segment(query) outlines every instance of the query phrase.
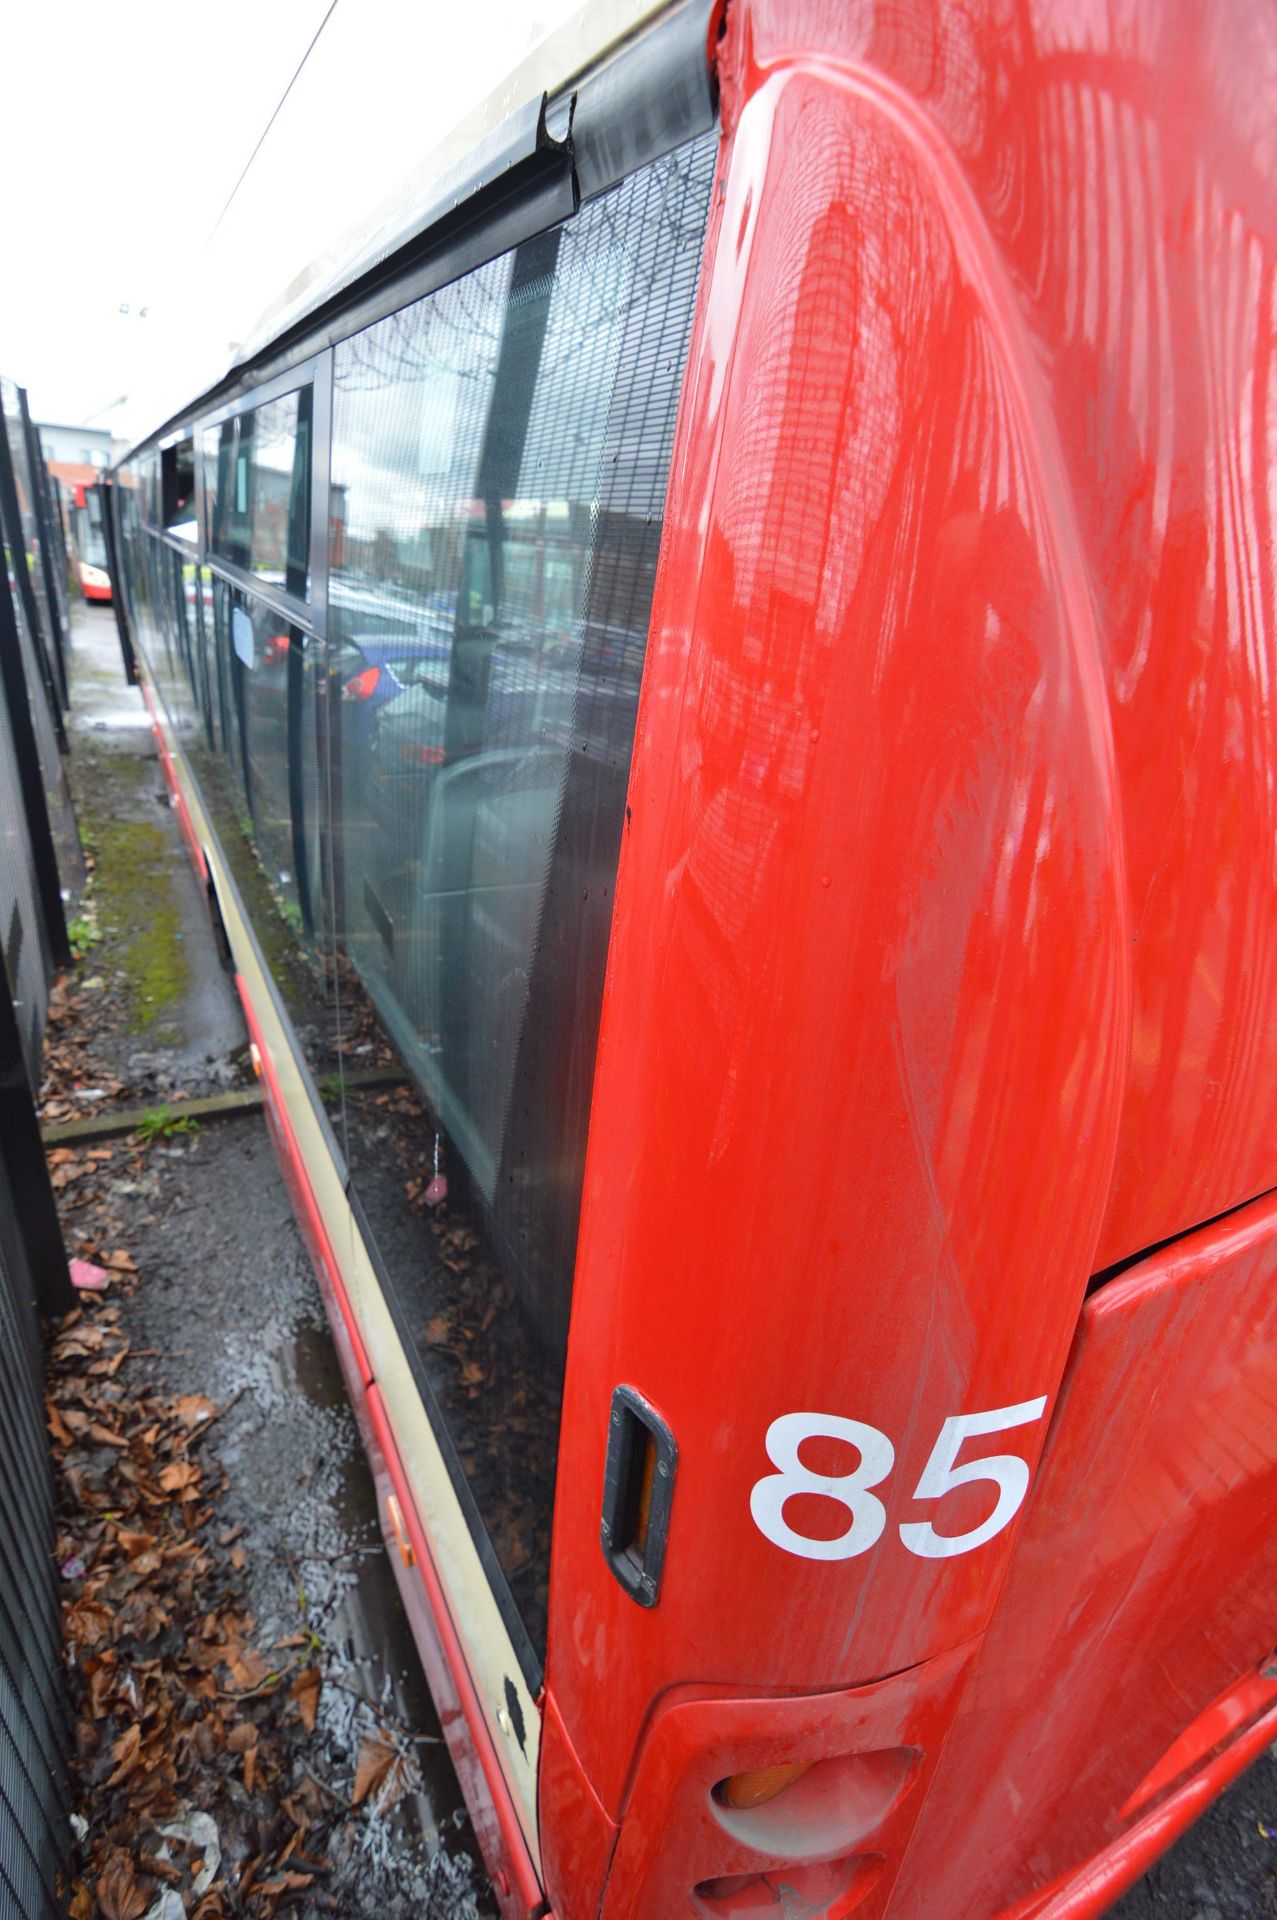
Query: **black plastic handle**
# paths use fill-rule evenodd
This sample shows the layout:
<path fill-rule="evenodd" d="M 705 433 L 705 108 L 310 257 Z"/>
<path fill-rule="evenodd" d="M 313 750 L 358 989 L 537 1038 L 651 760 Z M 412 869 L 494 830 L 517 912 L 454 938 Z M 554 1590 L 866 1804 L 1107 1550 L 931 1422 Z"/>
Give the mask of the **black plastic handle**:
<path fill-rule="evenodd" d="M 678 1450 L 671 1430 L 652 1406 L 633 1388 L 622 1384 L 615 1389 L 611 1404 L 601 1526 L 601 1544 L 610 1568 L 620 1584 L 639 1605 L 650 1608 L 657 1604 L 667 1544 Z"/>

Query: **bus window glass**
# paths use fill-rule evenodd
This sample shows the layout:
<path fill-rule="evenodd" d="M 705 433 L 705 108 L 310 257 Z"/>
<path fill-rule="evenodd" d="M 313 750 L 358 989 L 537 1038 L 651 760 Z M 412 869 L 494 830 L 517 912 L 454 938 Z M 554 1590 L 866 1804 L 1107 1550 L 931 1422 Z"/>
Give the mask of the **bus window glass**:
<path fill-rule="evenodd" d="M 71 510 L 73 526 L 73 543 L 80 561 L 84 564 L 104 570 L 108 563 L 102 516 L 101 492 L 97 487 L 76 487 L 75 500 Z"/>
<path fill-rule="evenodd" d="M 161 451 L 161 506 L 164 528 L 178 537 L 194 543 L 197 537 L 195 486 L 194 441 L 186 436 Z"/>
<path fill-rule="evenodd" d="M 206 427 L 200 431 L 199 440 L 204 496 L 203 540 L 206 547 L 213 548 L 216 519 L 218 494 L 219 449 L 222 433 L 218 427 Z"/>
<path fill-rule="evenodd" d="M 192 601 L 194 566 L 166 543 L 148 536 L 155 578 L 154 602 L 157 614 L 158 642 L 150 656 L 174 731 L 184 743 L 192 728 L 194 717 L 194 683 L 190 637 L 194 614 Z"/>
<path fill-rule="evenodd" d="M 262 601 L 202 569 L 194 575 L 188 599 L 201 713 L 182 744 L 260 946 L 321 1094 L 337 1082 L 335 979 L 327 933 L 331 920 L 326 798 L 327 760 L 320 757 L 327 710 L 322 655 L 317 642 Z"/>
<path fill-rule="evenodd" d="M 302 690 L 314 642 L 263 604 L 230 589 L 228 615 L 231 669 L 242 719 L 247 798 L 254 839 L 265 874 L 283 919 L 299 934 L 310 917 L 304 865 L 294 840 L 294 795 L 291 781 L 308 777 L 303 761 L 303 742 L 313 749 L 314 719 L 303 712 Z"/>
<path fill-rule="evenodd" d="M 343 1107 L 352 1178 L 477 1507 L 534 1645 L 543 1636 L 557 1427 L 598 1017 L 625 795 L 670 456 L 716 146 L 711 135 L 645 169 L 567 223 L 335 348 L 328 667 L 339 742 L 333 800 L 348 1000 L 343 1009 L 345 1063 L 410 1076 L 390 1100 L 375 1076 L 346 1074 Z"/>
<path fill-rule="evenodd" d="M 206 484 L 209 490 L 210 543 L 215 554 L 267 583 L 305 599 L 308 589 L 311 388 L 306 387 L 230 417 L 204 434 Z M 216 437 L 216 461 L 209 458 L 209 441 Z"/>

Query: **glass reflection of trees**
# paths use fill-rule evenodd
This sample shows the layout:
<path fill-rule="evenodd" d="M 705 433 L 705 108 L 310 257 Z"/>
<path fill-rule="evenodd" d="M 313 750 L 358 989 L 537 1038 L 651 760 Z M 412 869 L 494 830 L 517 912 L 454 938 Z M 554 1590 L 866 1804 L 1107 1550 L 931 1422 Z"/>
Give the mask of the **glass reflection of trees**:
<path fill-rule="evenodd" d="M 329 610 L 336 743 L 334 792 L 345 1136 L 353 1180 L 469 1484 L 535 1644 L 543 1635 L 558 1412 L 597 1020 L 622 813 L 671 449 L 715 151 L 712 137 L 657 163 L 555 230 L 335 348 Z M 438 1135 L 449 1192 L 445 1206 L 426 1205 Z M 402 1060 L 411 1084 L 377 1087 L 375 1069 Z"/>

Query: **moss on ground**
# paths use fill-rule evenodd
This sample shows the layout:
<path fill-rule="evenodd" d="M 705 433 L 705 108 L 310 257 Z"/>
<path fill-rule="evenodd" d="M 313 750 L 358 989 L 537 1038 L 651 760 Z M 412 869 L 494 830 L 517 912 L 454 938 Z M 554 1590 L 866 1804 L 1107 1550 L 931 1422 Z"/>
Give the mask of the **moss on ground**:
<path fill-rule="evenodd" d="M 189 969 L 180 934 L 181 921 L 174 893 L 170 839 L 160 824 L 127 816 L 138 808 L 145 763 L 136 755 L 99 752 L 85 756 L 77 770 L 78 809 L 82 828 L 87 827 L 95 853 L 94 894 L 98 925 L 110 943 L 110 960 L 122 975 L 129 1004 L 131 1030 L 138 1034 L 150 1030 L 176 1007 L 189 983 Z"/>

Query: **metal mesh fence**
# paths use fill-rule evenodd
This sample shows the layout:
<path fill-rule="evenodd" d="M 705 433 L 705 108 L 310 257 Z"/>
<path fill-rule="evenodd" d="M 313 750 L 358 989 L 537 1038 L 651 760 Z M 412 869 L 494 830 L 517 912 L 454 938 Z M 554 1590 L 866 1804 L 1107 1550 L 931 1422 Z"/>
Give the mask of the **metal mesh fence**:
<path fill-rule="evenodd" d="M 62 1673 L 54 1552 L 53 1493 L 43 1415 L 40 1356 L 30 1272 L 17 1223 L 15 1198 L 4 1156 L 0 1152 L 0 1911 L 16 1920 L 50 1920 L 62 1913 L 69 1828 L 66 1777 L 69 1728 Z"/>
<path fill-rule="evenodd" d="M 37 640 L 31 633 L 22 597 L 12 594 L 12 603 L 47 813 L 56 852 L 59 882 L 67 901 L 77 901 L 84 888 L 83 859 L 63 753 L 57 736 L 54 705 L 42 674 Z"/>
<path fill-rule="evenodd" d="M 41 577 L 56 597 L 56 574 L 30 562 L 29 475 L 26 505 L 12 481 L 13 422 L 6 404 L 0 442 L 0 1914 L 5 1920 L 51 1920 L 63 1913 L 69 1836 L 66 1767 L 69 1745 L 54 1548 L 53 1488 L 45 1427 L 37 1310 L 62 1311 L 72 1298 L 32 1092 L 40 1082 L 43 1035 L 54 966 L 68 952 L 64 901 L 78 890 L 84 873 L 59 734 L 58 688 L 50 671 L 52 635 L 31 622 L 61 616 L 33 592 Z"/>
<path fill-rule="evenodd" d="M 34 857 L 26 816 L 15 742 L 7 703 L 0 697 L 0 947 L 13 1000 L 27 1073 L 33 1087 L 39 1085 L 41 1047 L 53 961 L 51 944 L 38 899 Z"/>

